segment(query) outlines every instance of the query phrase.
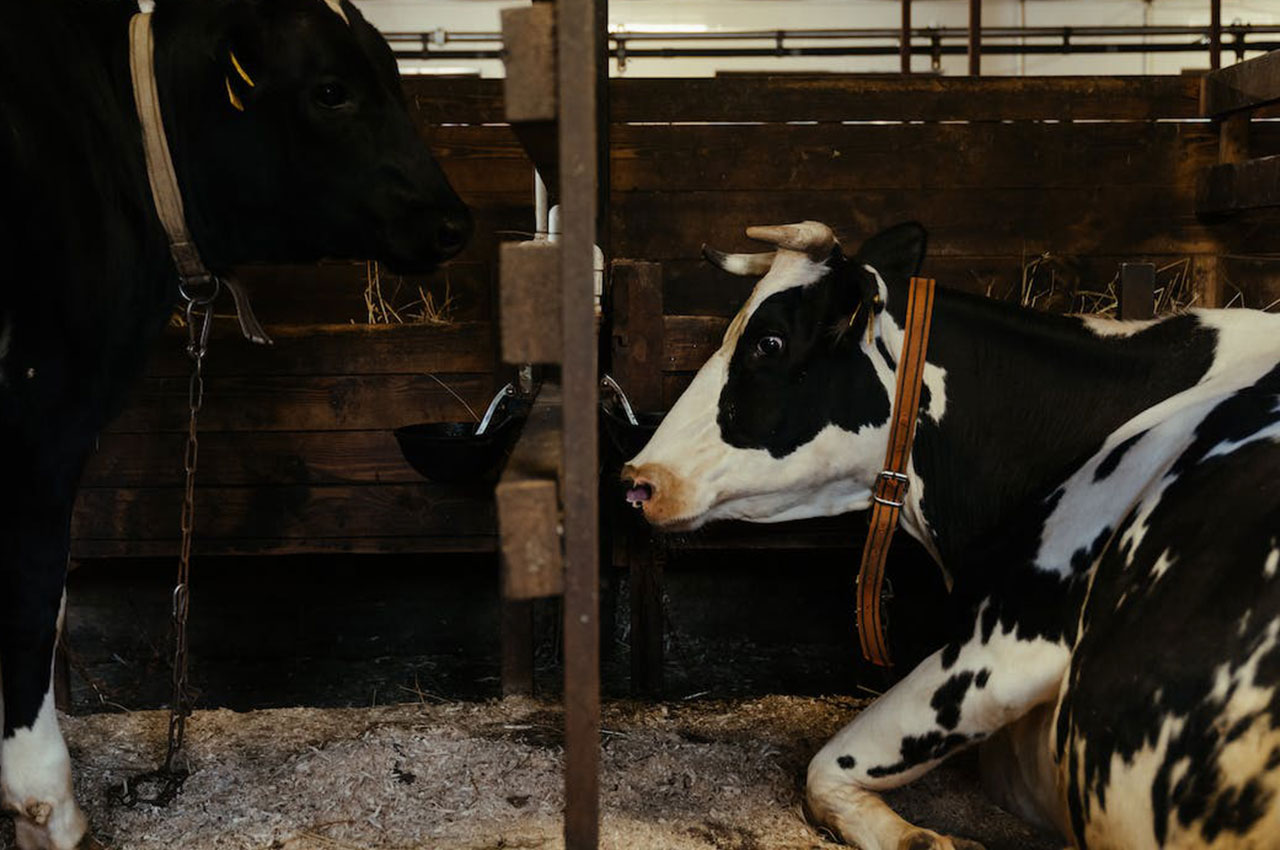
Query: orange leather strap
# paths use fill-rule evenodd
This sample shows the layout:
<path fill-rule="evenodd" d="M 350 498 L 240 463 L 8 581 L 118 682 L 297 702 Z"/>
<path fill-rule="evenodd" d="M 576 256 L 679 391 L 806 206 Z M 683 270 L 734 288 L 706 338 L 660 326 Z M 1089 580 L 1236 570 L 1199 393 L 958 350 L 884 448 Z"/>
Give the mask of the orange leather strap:
<path fill-rule="evenodd" d="M 873 509 L 857 581 L 857 627 L 864 657 L 878 666 L 891 666 L 882 599 L 886 558 L 907 493 L 908 485 L 907 471 L 919 406 L 935 291 L 935 279 L 912 277 L 910 284 L 903 347 L 897 369 L 897 382 L 886 460 L 873 488 Z"/>

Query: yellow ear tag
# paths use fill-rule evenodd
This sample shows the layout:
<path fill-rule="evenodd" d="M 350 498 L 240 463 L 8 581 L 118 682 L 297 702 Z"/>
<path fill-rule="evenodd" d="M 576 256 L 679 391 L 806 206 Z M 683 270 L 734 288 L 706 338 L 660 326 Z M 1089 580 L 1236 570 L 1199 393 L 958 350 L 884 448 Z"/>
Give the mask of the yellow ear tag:
<path fill-rule="evenodd" d="M 234 91 L 229 80 L 229 79 L 224 78 L 226 89 L 230 103 L 238 111 L 244 112 L 244 105 Z"/>
<path fill-rule="evenodd" d="M 238 74 L 250 88 L 257 86 L 252 79 L 247 73 L 239 62 L 233 51 L 229 51 L 229 56 L 234 68 Z"/>

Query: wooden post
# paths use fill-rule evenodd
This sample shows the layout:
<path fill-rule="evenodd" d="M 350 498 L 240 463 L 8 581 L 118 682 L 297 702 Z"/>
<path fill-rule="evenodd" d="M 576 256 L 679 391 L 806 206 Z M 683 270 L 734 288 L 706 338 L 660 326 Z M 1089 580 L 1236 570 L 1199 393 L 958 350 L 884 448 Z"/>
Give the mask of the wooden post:
<path fill-rule="evenodd" d="M 1155 266 L 1150 263 L 1124 263 L 1121 267 L 1120 287 L 1118 293 L 1117 317 L 1122 320 L 1149 319 L 1154 315 L 1154 288 Z"/>
<path fill-rule="evenodd" d="M 530 600 L 510 600 L 504 598 L 501 602 L 501 691 L 504 697 L 515 695 L 533 696 L 534 690 L 534 602 Z"/>
<path fill-rule="evenodd" d="M 634 261 L 616 261 L 613 266 L 613 325 L 611 355 L 611 373 L 626 393 L 636 411 L 649 412 L 662 409 L 664 330 L 663 278 L 660 264 Z M 630 661 L 633 692 L 638 695 L 658 696 L 663 685 L 664 641 L 663 580 L 666 552 L 648 527 L 628 515 L 618 525 L 628 549 L 631 622 Z"/>
<path fill-rule="evenodd" d="M 556 3 L 557 23 L 560 176 L 562 221 L 561 252 L 563 431 L 562 495 L 565 569 L 564 621 L 565 713 L 565 850 L 595 850 L 599 835 L 599 692 L 597 423 L 597 343 L 594 312 L 593 274 L 598 206 L 598 65 L 600 31 L 596 0 L 560 0 Z"/>
<path fill-rule="evenodd" d="M 911 74 L 911 0 L 901 0 L 901 13 L 902 17 L 900 43 L 901 74 Z"/>
<path fill-rule="evenodd" d="M 1210 26 L 1210 65 L 1212 70 L 1218 70 L 1221 66 L 1222 27 L 1221 22 L 1221 0 L 1210 0 L 1211 21 Z"/>
<path fill-rule="evenodd" d="M 968 45 L 969 75 L 974 76 L 980 75 L 981 71 L 982 13 L 981 0 L 970 0 L 969 7 L 969 40 Z"/>

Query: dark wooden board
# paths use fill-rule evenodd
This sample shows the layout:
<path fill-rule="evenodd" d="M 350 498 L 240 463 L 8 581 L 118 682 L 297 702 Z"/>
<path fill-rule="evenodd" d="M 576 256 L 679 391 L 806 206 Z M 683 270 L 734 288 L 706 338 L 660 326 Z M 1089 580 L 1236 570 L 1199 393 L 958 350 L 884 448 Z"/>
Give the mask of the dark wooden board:
<path fill-rule="evenodd" d="M 417 422 L 471 420 L 470 412 L 447 390 L 427 375 L 341 375 L 337 376 L 249 376 L 213 377 L 206 381 L 206 401 L 200 417 L 201 433 L 228 431 L 364 430 L 392 428 Z M 145 432 L 184 431 L 187 427 L 187 378 L 144 378 L 134 391 L 131 403 L 107 430 L 111 432 Z M 456 374 L 439 376 L 451 389 L 465 400 L 476 414 L 481 414 L 494 392 L 493 375 Z"/>
<path fill-rule="evenodd" d="M 1024 267 L 1039 259 L 1038 286 L 1053 278 L 1058 291 L 1049 301 L 1036 305 L 1050 309 L 1068 310 L 1065 299 L 1073 290 L 1102 291 L 1113 281 L 1123 262 L 1152 262 L 1159 269 L 1158 284 L 1188 270 L 1195 277 L 1201 273 L 1200 264 L 1213 255 L 1201 254 L 1135 254 L 1118 255 L 1053 255 L 1042 260 L 1038 254 L 991 256 L 931 256 L 926 258 L 923 273 L 938 280 L 943 286 L 1012 301 L 1019 301 Z M 756 279 L 730 275 L 699 259 L 672 259 L 662 263 L 666 312 L 671 315 L 733 316 L 745 301 Z M 847 247 L 855 251 L 860 239 L 847 241 Z"/>
<path fill-rule="evenodd" d="M 828 222 L 841 238 L 855 241 L 865 235 L 901 221 L 918 220 L 929 230 L 931 256 L 1005 255 L 1024 252 L 1031 256 L 1046 251 L 1062 254 L 1176 254 L 1211 253 L 1219 246 L 1213 226 L 1196 219 L 1192 186 L 1152 187 L 1141 192 L 1120 185 L 1076 189 L 940 189 L 906 190 L 740 192 L 614 193 L 612 211 L 613 255 L 657 260 L 698 258 L 704 241 L 725 250 L 761 250 L 761 246 L 746 239 L 742 232 L 748 225 L 773 224 L 812 219 Z"/>
<path fill-rule="evenodd" d="M 396 485 L 357 486 L 197 487 L 195 507 L 197 539 L 300 539 L 390 537 L 464 537 L 493 535 L 496 529 L 492 500 L 459 494 L 455 489 L 425 483 Z M 73 537 L 85 540 L 117 540 L 132 541 L 169 540 L 178 539 L 182 488 L 112 488 L 81 488 L 73 520 Z"/>
<path fill-rule="evenodd" d="M 217 432 L 200 435 L 198 483 L 205 487 L 354 484 L 410 484 L 422 482 L 422 477 L 405 462 L 392 432 L 384 430 L 298 432 L 278 431 Z M 82 485 L 88 487 L 180 487 L 185 479 L 181 463 L 186 434 L 172 432 L 166 433 L 104 434 L 86 469 Z"/>
<path fill-rule="evenodd" d="M 1233 213 L 1245 210 L 1269 207 L 1280 207 L 1280 155 L 1276 155 L 1227 164 L 1216 165 L 1209 170 L 1201 187 L 1197 202 L 1198 209 L 1202 214 L 1213 215 Z"/>
<path fill-rule="evenodd" d="M 266 325 L 275 344 L 263 347 L 244 340 L 232 316 L 217 320 L 204 370 L 207 377 L 288 375 L 307 376 L 325 375 L 426 374 L 476 373 L 490 371 L 494 367 L 492 327 L 489 323 L 474 322 L 433 325 L 418 323 L 402 325 Z M 186 330 L 170 329 L 158 345 L 146 371 L 149 377 L 184 377 L 190 373 L 190 364 L 184 352 Z"/>
<path fill-rule="evenodd" d="M 760 191 L 796 189 L 862 191 L 867 189 L 972 188 L 1074 188 L 1112 185 L 1155 187 L 1194 181 L 1197 170 L 1217 161 L 1217 133 L 1207 124 L 1137 122 L 1048 124 L 1024 122 L 1018 123 L 819 125 L 615 125 L 612 132 L 613 192 L 650 191 L 669 192 L 711 190 Z"/>
<path fill-rule="evenodd" d="M 1212 117 L 1221 117 L 1236 111 L 1254 108 L 1280 102 L 1280 50 L 1208 73 L 1203 80 L 1201 114 Z"/>
<path fill-rule="evenodd" d="M 745 76 L 698 79 L 615 79 L 610 82 L 610 105 L 612 122 L 745 121 L 809 120 L 826 121 L 867 120 L 1047 120 L 1191 118 L 1199 116 L 1199 79 L 1191 76 L 1107 77 L 909 77 L 834 75 Z M 504 123 L 500 80 L 413 78 L 403 81 L 418 120 L 427 125 Z"/>
<path fill-rule="evenodd" d="M 496 536 L 441 536 L 309 538 L 219 538 L 197 535 L 193 545 L 193 553 L 198 556 L 263 556 L 354 554 L 475 553 L 496 551 Z M 177 557 L 179 540 L 142 540 L 73 538 L 71 550 L 73 559 L 107 558 L 127 557 L 132 558 Z M 454 562 L 444 561 L 442 567 Z"/>
<path fill-rule="evenodd" d="M 1192 118 L 1199 116 L 1199 80 L 1193 77 L 1003 77 L 981 78 L 912 76 L 908 77 L 827 75 L 815 76 L 790 75 L 774 77 L 727 77 L 700 79 L 614 80 L 611 87 L 611 119 L 615 122 L 741 121 L 966 120 L 970 121 Z"/>

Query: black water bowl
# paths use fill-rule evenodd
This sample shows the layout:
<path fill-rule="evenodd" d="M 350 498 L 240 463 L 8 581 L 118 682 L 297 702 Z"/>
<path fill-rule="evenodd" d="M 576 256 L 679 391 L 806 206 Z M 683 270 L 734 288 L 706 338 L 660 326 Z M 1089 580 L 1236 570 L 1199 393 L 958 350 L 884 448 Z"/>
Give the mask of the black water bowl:
<path fill-rule="evenodd" d="M 617 404 L 606 403 L 601 405 L 601 416 L 612 448 L 619 462 L 627 462 L 639 453 L 655 432 L 666 414 L 661 412 L 639 412 L 635 414 L 638 424 L 632 424 Z"/>
<path fill-rule="evenodd" d="M 528 402 L 512 400 L 494 417 L 484 435 L 475 435 L 476 422 L 455 422 L 415 424 L 396 429 L 394 433 L 404 457 L 415 470 L 428 479 L 441 483 L 489 482 L 496 479 L 517 438 L 529 408 Z"/>

